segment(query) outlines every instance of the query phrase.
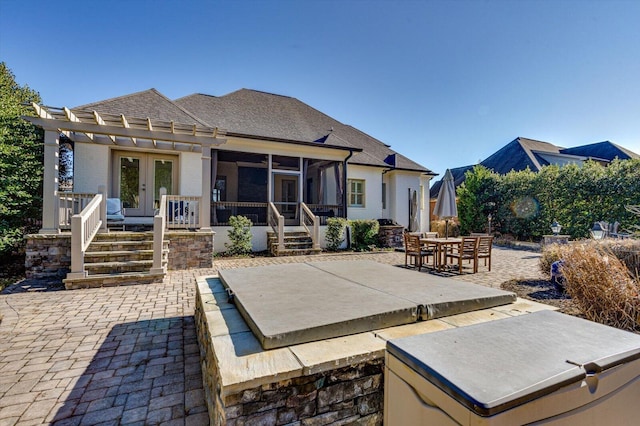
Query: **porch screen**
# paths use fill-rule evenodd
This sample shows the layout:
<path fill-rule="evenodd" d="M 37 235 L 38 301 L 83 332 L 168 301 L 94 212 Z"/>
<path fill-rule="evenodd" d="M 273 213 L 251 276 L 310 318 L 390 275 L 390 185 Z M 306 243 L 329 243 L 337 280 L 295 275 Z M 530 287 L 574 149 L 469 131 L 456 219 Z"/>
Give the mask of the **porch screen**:
<path fill-rule="evenodd" d="M 267 177 L 268 173 L 266 168 L 238 167 L 238 202 L 267 202 Z"/>

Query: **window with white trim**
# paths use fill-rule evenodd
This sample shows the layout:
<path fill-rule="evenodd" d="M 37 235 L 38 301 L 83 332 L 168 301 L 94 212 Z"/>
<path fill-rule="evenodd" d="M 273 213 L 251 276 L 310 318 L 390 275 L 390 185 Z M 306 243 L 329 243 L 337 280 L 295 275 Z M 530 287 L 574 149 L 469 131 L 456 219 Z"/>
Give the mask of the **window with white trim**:
<path fill-rule="evenodd" d="M 365 207 L 365 180 L 357 179 L 348 179 L 348 207 Z"/>

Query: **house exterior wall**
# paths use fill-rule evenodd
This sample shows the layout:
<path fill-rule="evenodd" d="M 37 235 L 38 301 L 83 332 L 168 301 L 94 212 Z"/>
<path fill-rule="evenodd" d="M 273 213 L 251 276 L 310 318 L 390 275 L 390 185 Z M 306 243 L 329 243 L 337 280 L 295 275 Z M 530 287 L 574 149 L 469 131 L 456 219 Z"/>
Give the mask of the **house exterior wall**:
<path fill-rule="evenodd" d="M 388 218 L 395 220 L 397 223 L 407 228 L 409 227 L 409 190 L 413 193 L 414 189 L 418 196 L 418 222 L 421 232 L 427 229 L 424 224 L 424 216 L 428 217 L 427 206 L 423 207 L 423 203 L 420 196 L 421 190 L 420 186 L 423 185 L 424 192 L 428 190 L 428 184 L 425 186 L 420 174 L 416 172 L 402 171 L 391 171 L 384 176 L 388 176 L 387 190 L 389 195 L 387 204 Z"/>
<path fill-rule="evenodd" d="M 348 165 L 347 170 L 348 179 L 361 179 L 365 181 L 365 198 L 364 207 L 347 207 L 347 216 L 349 220 L 370 219 L 377 219 L 382 217 L 382 174 L 383 168 L 361 166 L 357 165 Z M 346 187 L 347 195 L 348 193 L 348 181 Z"/>
<path fill-rule="evenodd" d="M 179 180 L 179 190 L 180 195 L 191 196 L 202 196 L 202 153 L 180 153 L 180 164 L 179 171 L 180 175 Z"/>
<path fill-rule="evenodd" d="M 110 155 L 110 150 L 108 146 L 104 145 L 84 143 L 76 143 L 74 149 L 74 154 L 76 161 L 74 161 L 74 192 L 97 193 L 99 185 L 104 185 L 108 188 L 109 179 Z"/>

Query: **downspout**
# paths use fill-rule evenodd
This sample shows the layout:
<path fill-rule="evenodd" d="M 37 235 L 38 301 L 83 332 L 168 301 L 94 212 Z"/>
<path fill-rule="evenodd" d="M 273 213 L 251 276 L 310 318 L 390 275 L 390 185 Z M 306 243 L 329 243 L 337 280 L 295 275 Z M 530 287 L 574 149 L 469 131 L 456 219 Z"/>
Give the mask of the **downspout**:
<path fill-rule="evenodd" d="M 381 192 L 385 198 L 385 204 L 386 205 L 381 208 L 381 213 L 380 217 L 386 219 L 384 216 L 384 212 L 385 208 L 388 209 L 388 205 L 389 201 L 387 195 L 385 190 L 384 192 L 384 175 L 389 172 L 393 170 L 394 169 L 389 168 L 387 169 L 383 169 L 382 173 L 381 184 Z"/>
<path fill-rule="evenodd" d="M 347 218 L 347 163 L 349 159 L 353 156 L 353 152 L 351 149 L 348 156 L 343 160 L 343 181 L 342 202 L 345 220 Z M 348 225 L 346 228 L 346 240 L 347 248 L 351 248 L 350 233 L 350 229 Z"/>
<path fill-rule="evenodd" d="M 349 159 L 353 156 L 353 152 L 351 149 L 348 156 L 343 160 L 343 179 L 342 202 L 345 219 L 348 215 L 347 214 L 347 163 Z"/>

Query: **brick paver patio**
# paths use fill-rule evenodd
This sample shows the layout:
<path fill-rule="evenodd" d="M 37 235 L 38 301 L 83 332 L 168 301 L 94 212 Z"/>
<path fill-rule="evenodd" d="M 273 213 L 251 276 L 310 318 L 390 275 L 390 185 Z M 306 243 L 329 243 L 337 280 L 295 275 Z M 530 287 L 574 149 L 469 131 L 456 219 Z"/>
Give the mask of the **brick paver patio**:
<path fill-rule="evenodd" d="M 214 274 L 218 268 L 232 268 L 312 260 L 367 259 L 395 265 L 404 264 L 404 254 L 395 252 L 366 254 L 332 254 L 309 257 L 264 258 L 217 260 L 214 268 L 171 272 L 162 284 L 67 291 L 26 291 L 32 288 L 28 283 L 13 288 L 14 293 L 0 295 L 0 313 L 3 317 L 0 327 L 0 425 L 36 425 L 45 424 L 68 425 L 124 424 L 203 425 L 208 423 L 203 391 L 193 314 L 196 276 Z M 537 253 L 494 248 L 492 272 L 487 272 L 481 264 L 479 274 L 451 275 L 458 279 L 494 287 L 511 278 L 540 278 Z"/>

